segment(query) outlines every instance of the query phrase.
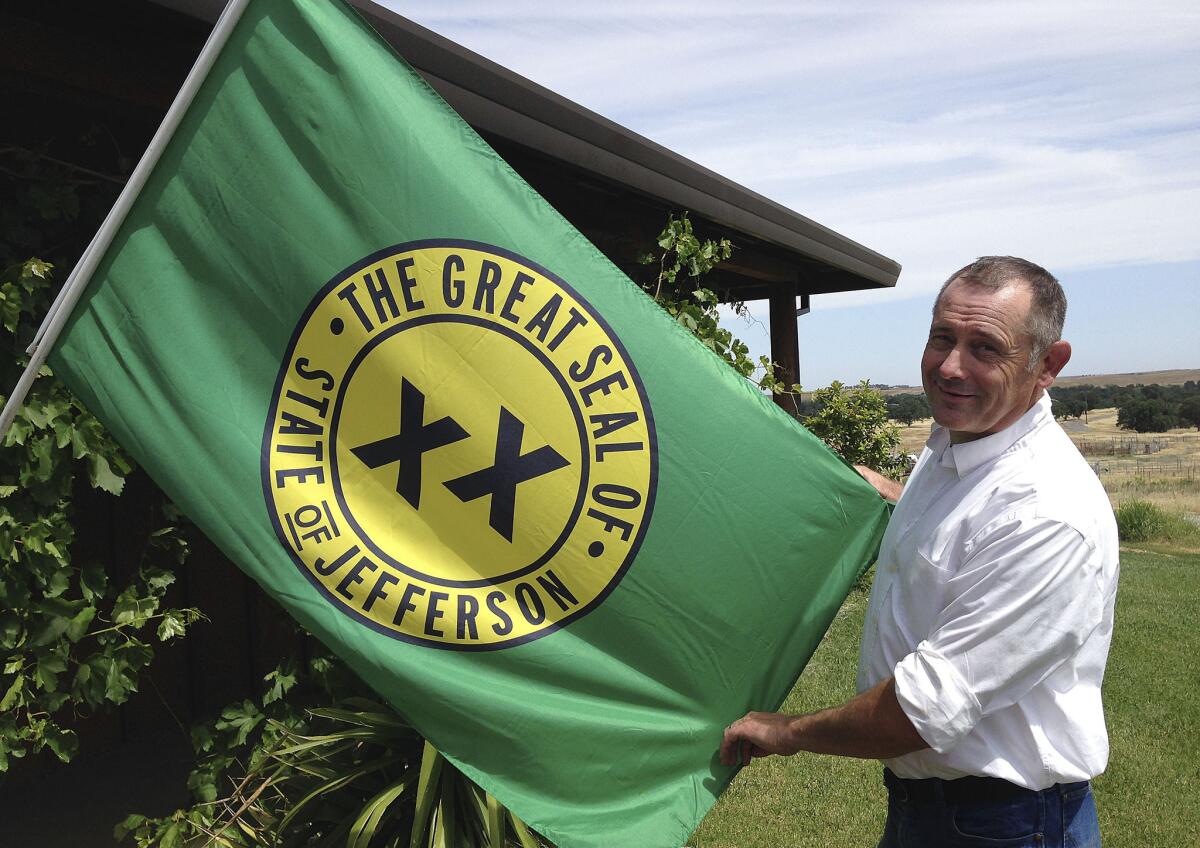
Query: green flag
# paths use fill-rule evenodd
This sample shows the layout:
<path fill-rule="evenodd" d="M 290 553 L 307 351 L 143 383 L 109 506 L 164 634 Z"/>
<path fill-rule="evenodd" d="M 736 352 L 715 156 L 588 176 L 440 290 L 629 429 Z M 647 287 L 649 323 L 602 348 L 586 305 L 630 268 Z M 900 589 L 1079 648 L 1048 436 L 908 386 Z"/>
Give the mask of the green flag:
<path fill-rule="evenodd" d="M 851 469 L 673 321 L 530 188 L 350 9 L 326 0 L 253 0 L 237 22 L 102 257 L 52 356 L 52 365 L 171 497 L 222 550 L 369 683 L 452 761 L 560 846 L 679 846 L 733 775 L 714 758 L 723 727 L 746 711 L 780 705 L 857 575 L 874 554 L 886 517 L 883 502 Z"/>

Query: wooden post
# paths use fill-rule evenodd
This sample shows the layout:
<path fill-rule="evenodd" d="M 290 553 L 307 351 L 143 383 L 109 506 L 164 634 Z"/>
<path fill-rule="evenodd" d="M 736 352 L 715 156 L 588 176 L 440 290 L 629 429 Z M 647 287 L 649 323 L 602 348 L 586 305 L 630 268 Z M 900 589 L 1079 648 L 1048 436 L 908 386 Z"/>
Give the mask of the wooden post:
<path fill-rule="evenodd" d="M 776 366 L 776 377 L 787 387 L 799 382 L 799 355 L 796 307 L 797 284 L 781 284 L 769 298 L 770 322 L 771 357 Z M 776 403 L 793 415 L 799 414 L 797 399 L 790 395 L 776 393 L 772 396 Z"/>

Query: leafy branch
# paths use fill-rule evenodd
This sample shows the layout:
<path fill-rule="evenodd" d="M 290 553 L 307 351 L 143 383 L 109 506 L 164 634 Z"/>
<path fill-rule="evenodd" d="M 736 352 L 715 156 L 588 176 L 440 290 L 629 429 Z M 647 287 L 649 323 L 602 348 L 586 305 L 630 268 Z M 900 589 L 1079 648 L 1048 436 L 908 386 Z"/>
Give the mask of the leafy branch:
<path fill-rule="evenodd" d="M 165 526 L 147 539 L 139 571 L 125 587 L 112 586 L 105 563 L 76 549 L 75 534 L 77 479 L 82 477 L 93 490 L 119 495 L 133 466 L 129 458 L 47 367 L 43 368 L 0 446 L 0 693 L 0 772 L 7 770 L 11 761 L 47 749 L 67 762 L 79 746 L 75 733 L 67 726 L 76 714 L 123 704 L 137 688 L 139 675 L 154 659 L 153 634 L 161 643 L 181 636 L 202 616 L 197 609 L 166 609 L 162 602 L 188 549 L 173 512 L 164 509 Z M 33 332 L 33 320 L 50 305 L 52 264 L 33 258 L 5 272 L 0 283 L 0 336 L 13 353 L 0 372 L 6 385 L 12 385 L 28 358 L 22 352 Z"/>
<path fill-rule="evenodd" d="M 719 307 L 721 300 L 715 291 L 701 283 L 700 279 L 733 255 L 734 246 L 727 238 L 700 240 L 690 219 L 685 212 L 681 217 L 669 216 L 666 225 L 657 238 L 659 255 L 647 254 L 638 260 L 644 265 L 657 265 L 657 274 L 649 281 L 640 284 L 667 313 L 711 350 L 723 358 L 737 373 L 751 380 L 756 372 L 763 372 L 756 382 L 760 389 L 777 393 L 800 392 L 800 386 L 786 386 L 777 376 L 777 366 L 767 357 L 750 358 L 748 346 L 720 323 Z M 750 320 L 750 313 L 743 301 L 729 301 L 728 305 L 740 319 Z"/>

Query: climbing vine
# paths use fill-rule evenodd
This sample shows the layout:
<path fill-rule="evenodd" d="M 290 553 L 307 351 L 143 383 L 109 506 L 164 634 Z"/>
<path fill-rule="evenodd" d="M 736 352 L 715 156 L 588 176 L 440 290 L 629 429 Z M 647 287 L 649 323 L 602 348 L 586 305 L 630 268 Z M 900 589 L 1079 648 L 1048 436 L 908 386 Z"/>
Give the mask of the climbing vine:
<path fill-rule="evenodd" d="M 767 356 L 751 357 L 749 347 L 722 324 L 719 309 L 721 298 L 701 280 L 720 263 L 733 255 L 734 246 L 728 239 L 702 239 L 697 236 L 689 216 L 685 213 L 679 216 L 671 215 L 656 240 L 660 252 L 642 255 L 640 262 L 656 271 L 650 279 L 640 282 L 641 287 L 672 317 L 710 350 L 723 358 L 736 372 L 749 379 L 762 372 L 755 382 L 764 390 L 775 392 L 799 392 L 800 386 L 786 386 L 777 378 L 775 366 Z M 737 317 L 749 320 L 749 314 L 744 302 L 733 300 L 725 302 Z"/>
<path fill-rule="evenodd" d="M 98 554 L 82 552 L 74 543 L 81 488 L 119 496 L 133 463 L 94 418 L 44 366 L 0 447 L 0 693 L 0 772 L 8 769 L 11 761 L 49 748 L 63 762 L 70 759 L 79 744 L 70 724 L 74 717 L 123 703 L 138 689 L 138 674 L 152 662 L 155 645 L 181 636 L 202 615 L 196 610 L 165 607 L 164 596 L 188 550 L 171 509 L 164 505 L 158 517 L 162 526 L 143 541 L 140 566 L 132 579 L 120 586 L 113 580 L 111 564 Z M 12 386 L 28 359 L 23 353 L 36 319 L 45 313 L 50 301 L 52 264 L 33 258 L 7 270 L 0 283 L 0 339 L 10 353 L 0 370 L 4 386 Z"/>

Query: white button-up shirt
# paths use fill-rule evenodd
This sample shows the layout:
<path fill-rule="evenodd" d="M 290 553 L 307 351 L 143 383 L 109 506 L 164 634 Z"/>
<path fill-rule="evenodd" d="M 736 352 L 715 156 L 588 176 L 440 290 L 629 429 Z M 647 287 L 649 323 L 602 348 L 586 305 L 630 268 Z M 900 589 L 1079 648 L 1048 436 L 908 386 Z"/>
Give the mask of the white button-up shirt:
<path fill-rule="evenodd" d="M 953 446 L 945 429 L 934 430 L 898 502 L 882 543 L 864 629 L 857 680 L 860 692 L 893 675 L 901 708 L 930 747 L 886 762 L 900 777 L 951 779 L 968 775 L 992 775 L 1031 789 L 1089 779 L 1104 771 L 1109 744 L 1102 713 L 1101 684 L 1111 638 L 1118 571 L 1118 542 L 1113 512 L 1100 482 L 1052 416 L 1049 396 L 1043 396 L 1022 418 L 1000 433 Z"/>

